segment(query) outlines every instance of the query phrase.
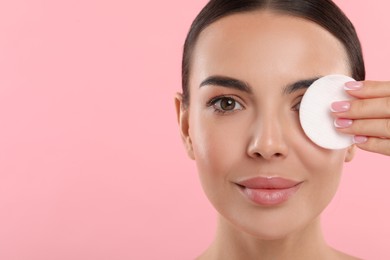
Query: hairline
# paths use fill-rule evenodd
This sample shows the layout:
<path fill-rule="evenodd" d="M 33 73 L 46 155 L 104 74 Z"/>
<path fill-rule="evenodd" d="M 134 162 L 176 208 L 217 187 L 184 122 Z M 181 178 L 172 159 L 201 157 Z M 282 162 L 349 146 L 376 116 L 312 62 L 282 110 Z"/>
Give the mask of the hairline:
<path fill-rule="evenodd" d="M 182 78 L 183 100 L 186 105 L 189 105 L 190 93 L 189 88 L 194 52 L 200 36 L 208 27 L 219 20 L 232 15 L 263 11 L 280 14 L 303 19 L 314 23 L 323 28 L 336 38 L 341 44 L 346 54 L 345 60 L 346 68 L 351 72 L 350 74 L 357 80 L 365 80 L 365 71 L 364 58 L 361 43 L 353 24 L 344 12 L 331 0 L 324 0 L 317 2 L 305 0 L 294 2 L 282 0 L 242 1 L 244 2 L 242 6 L 237 3 L 229 7 L 225 6 L 226 2 L 215 0 L 210 0 L 197 16 L 192 23 L 184 44 L 182 64 Z M 335 18 L 327 18 L 326 14 L 333 14 Z M 213 8 L 221 8 L 226 10 L 221 12 Z M 325 5 L 317 9 L 317 4 Z"/>

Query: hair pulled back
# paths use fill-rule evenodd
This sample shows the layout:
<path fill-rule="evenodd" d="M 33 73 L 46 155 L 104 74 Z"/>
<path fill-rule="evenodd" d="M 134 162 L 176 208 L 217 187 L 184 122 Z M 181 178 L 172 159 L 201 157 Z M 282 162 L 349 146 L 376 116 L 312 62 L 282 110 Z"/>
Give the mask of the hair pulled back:
<path fill-rule="evenodd" d="M 361 45 L 354 27 L 351 22 L 337 5 L 330 0 L 211 0 L 201 11 L 194 20 L 187 35 L 184 46 L 182 61 L 182 80 L 183 102 L 185 106 L 189 106 L 189 81 L 191 66 L 191 61 L 194 48 L 201 32 L 208 26 L 214 22 L 222 18 L 232 14 L 242 13 L 260 10 L 268 10 L 286 14 L 312 21 L 324 28 L 337 38 L 345 47 L 351 68 L 352 76 L 355 80 L 365 80 L 365 69 Z"/>

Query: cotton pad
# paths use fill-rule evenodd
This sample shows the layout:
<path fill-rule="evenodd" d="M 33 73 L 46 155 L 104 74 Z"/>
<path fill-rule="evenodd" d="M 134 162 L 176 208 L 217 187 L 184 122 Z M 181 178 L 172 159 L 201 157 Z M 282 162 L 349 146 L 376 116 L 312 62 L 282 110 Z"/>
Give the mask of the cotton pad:
<path fill-rule="evenodd" d="M 300 123 L 306 135 L 317 145 L 327 149 L 343 149 L 353 144 L 353 136 L 337 132 L 337 131 L 334 125 L 334 117 L 332 117 L 330 107 L 333 102 L 342 101 L 354 99 L 346 93 L 343 87 L 346 82 L 355 81 L 353 78 L 342 75 L 328 75 L 317 80 L 308 88 L 302 99 L 300 106 Z"/>

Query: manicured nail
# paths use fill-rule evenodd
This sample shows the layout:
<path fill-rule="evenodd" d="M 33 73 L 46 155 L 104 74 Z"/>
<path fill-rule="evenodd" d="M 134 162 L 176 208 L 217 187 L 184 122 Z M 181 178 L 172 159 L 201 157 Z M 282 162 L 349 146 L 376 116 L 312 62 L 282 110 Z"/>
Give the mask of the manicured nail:
<path fill-rule="evenodd" d="M 362 88 L 363 87 L 363 83 L 359 81 L 351 81 L 346 83 L 345 82 L 344 89 L 347 90 L 358 90 Z"/>
<path fill-rule="evenodd" d="M 353 122 L 353 120 L 347 119 L 338 118 L 334 120 L 334 123 L 335 127 L 340 128 L 346 128 L 351 126 Z"/>
<path fill-rule="evenodd" d="M 340 101 L 338 102 L 333 102 L 331 105 L 331 111 L 334 112 L 345 112 L 349 110 L 351 106 L 350 103 L 351 102 L 345 101 Z"/>
<path fill-rule="evenodd" d="M 359 144 L 367 142 L 368 138 L 365 136 L 354 136 L 353 139 L 354 143 Z"/>

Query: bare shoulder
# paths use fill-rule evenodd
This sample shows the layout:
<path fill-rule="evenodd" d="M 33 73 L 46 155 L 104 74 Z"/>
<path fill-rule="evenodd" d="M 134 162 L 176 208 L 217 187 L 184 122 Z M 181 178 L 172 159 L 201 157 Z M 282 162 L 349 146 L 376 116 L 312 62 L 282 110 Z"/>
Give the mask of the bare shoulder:
<path fill-rule="evenodd" d="M 199 256 L 194 259 L 195 260 L 210 260 L 211 258 L 207 256 L 202 254 L 202 255 Z"/>
<path fill-rule="evenodd" d="M 209 260 L 213 259 L 212 254 L 210 248 L 209 248 L 200 255 L 193 260 Z"/>
<path fill-rule="evenodd" d="M 334 250 L 336 255 L 336 258 L 334 259 L 341 260 L 361 260 L 363 259 L 350 255 L 349 255 L 340 251 L 336 250 Z"/>

